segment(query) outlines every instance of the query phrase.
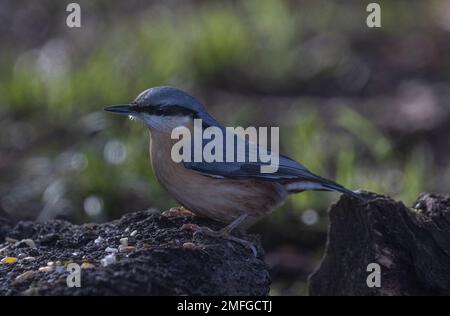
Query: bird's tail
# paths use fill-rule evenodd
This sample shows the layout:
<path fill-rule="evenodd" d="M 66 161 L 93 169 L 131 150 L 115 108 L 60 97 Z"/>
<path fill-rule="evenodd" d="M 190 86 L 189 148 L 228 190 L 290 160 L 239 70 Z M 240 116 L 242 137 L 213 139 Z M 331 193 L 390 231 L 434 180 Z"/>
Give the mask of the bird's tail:
<path fill-rule="evenodd" d="M 365 200 L 361 195 L 356 192 L 350 190 L 337 183 L 327 179 L 317 176 L 317 178 L 312 179 L 308 181 L 303 180 L 289 183 L 286 187 L 288 191 L 293 193 L 305 191 L 309 190 L 326 191 L 330 191 L 339 192 L 344 194 L 350 197 L 361 200 Z"/>
<path fill-rule="evenodd" d="M 320 185 L 325 189 L 323 190 L 339 192 L 344 194 L 350 197 L 355 198 L 361 200 L 365 200 L 361 195 L 356 192 L 347 189 L 341 185 L 338 184 L 329 180 L 327 180 L 327 183 L 320 183 Z"/>

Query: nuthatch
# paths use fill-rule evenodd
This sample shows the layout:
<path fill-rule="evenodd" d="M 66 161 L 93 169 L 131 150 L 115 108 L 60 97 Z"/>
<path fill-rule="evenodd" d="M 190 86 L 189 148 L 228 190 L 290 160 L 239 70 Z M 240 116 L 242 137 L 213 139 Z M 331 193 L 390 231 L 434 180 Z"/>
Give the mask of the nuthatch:
<path fill-rule="evenodd" d="M 222 222 L 229 225 L 218 231 L 214 231 L 206 227 L 197 227 L 196 232 L 222 237 L 239 242 L 255 250 L 249 242 L 230 235 L 231 231 L 237 227 L 248 227 L 264 216 L 270 213 L 284 202 L 289 194 L 310 190 L 336 191 L 355 198 L 361 198 L 358 194 L 334 182 L 313 174 L 299 163 L 285 156 L 280 155 L 278 170 L 273 173 L 260 173 L 260 167 L 264 164 L 260 161 L 252 162 L 175 162 L 171 156 L 171 150 L 176 141 L 171 136 L 173 130 L 181 126 L 193 130 L 194 119 L 202 119 L 204 127 L 213 126 L 225 131 L 225 128 L 206 111 L 201 103 L 184 91 L 171 87 L 164 86 L 151 88 L 143 92 L 130 104 L 108 106 L 105 110 L 116 113 L 138 118 L 150 129 L 150 150 L 151 162 L 154 173 L 161 185 L 182 205 L 196 214 Z"/>

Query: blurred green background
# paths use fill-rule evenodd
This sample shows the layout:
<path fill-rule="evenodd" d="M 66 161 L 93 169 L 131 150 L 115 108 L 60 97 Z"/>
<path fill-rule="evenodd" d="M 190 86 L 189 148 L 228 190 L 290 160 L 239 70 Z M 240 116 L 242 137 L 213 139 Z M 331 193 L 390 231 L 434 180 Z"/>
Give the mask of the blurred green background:
<path fill-rule="evenodd" d="M 101 111 L 106 105 L 129 102 L 143 90 L 152 86 L 171 85 L 187 90 L 203 103 L 212 114 L 227 126 L 280 126 L 281 152 L 300 161 L 312 171 L 335 180 L 352 189 L 361 188 L 392 196 L 410 206 L 421 191 L 450 192 L 450 1 L 378 1 L 382 9 L 382 28 L 371 29 L 366 26 L 366 6 L 370 1 L 286 1 L 264 0 L 234 1 L 78 1 L 82 11 L 82 27 L 70 29 L 65 24 L 67 14 L 65 1 L 21 1 L 3 0 L 0 4 L 0 169 L 0 211 L 14 218 L 47 219 L 64 218 L 77 223 L 108 220 L 120 217 L 124 212 L 149 208 L 165 209 L 177 205 L 156 182 L 149 164 L 147 131 L 142 125 Z M 306 281 L 322 254 L 326 239 L 327 207 L 338 198 L 337 194 L 313 192 L 295 195 L 279 210 L 251 230 L 261 234 L 274 282 L 272 294 L 307 294 Z"/>

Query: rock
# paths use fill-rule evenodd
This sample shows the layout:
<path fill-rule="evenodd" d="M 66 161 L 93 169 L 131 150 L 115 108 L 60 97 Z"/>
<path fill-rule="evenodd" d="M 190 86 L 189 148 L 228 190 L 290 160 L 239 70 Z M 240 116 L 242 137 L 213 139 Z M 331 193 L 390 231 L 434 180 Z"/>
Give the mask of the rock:
<path fill-rule="evenodd" d="M 116 248 L 111 247 L 107 247 L 105 250 L 105 252 L 110 253 L 117 253 L 118 251 L 118 249 Z"/>
<path fill-rule="evenodd" d="M 18 247 L 25 246 L 29 247 L 33 249 L 35 249 L 37 248 L 35 243 L 32 239 L 26 238 L 28 239 L 23 239 L 20 241 L 18 241 L 16 246 Z"/>
<path fill-rule="evenodd" d="M 103 258 L 100 262 L 103 267 L 106 267 L 111 265 L 117 262 L 116 255 L 113 253 L 111 253 Z"/>

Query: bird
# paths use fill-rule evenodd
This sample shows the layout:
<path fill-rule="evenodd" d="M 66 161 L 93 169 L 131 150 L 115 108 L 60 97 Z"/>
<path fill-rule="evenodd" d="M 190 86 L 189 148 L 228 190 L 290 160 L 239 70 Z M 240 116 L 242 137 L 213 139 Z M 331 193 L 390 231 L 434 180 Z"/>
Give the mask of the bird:
<path fill-rule="evenodd" d="M 152 169 L 159 183 L 184 207 L 196 215 L 214 220 L 226 224 L 222 229 L 216 230 L 206 227 L 193 225 L 194 234 L 201 234 L 228 239 L 240 243 L 256 252 L 252 242 L 233 236 L 232 232 L 237 229 L 244 230 L 272 212 L 284 203 L 290 194 L 311 190 L 333 191 L 341 193 L 355 199 L 363 200 L 359 193 L 350 190 L 335 182 L 314 174 L 298 162 L 284 155 L 279 155 L 278 169 L 271 173 L 262 173 L 260 168 L 265 164 L 261 161 L 215 161 L 211 162 L 199 161 L 174 161 L 171 156 L 172 148 L 178 140 L 171 137 L 173 129 L 184 127 L 192 132 L 195 120 L 201 120 L 203 128 L 214 127 L 226 132 L 225 127 L 206 111 L 205 107 L 195 98 L 183 90 L 169 86 L 151 87 L 140 93 L 131 103 L 108 106 L 103 110 L 142 121 L 148 127 L 150 138 L 149 150 Z M 245 155 L 250 155 L 247 145 Z M 255 145 L 259 150 L 260 144 Z M 226 145 L 223 150 L 227 150 Z"/>

